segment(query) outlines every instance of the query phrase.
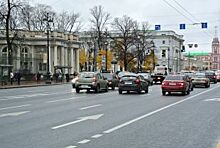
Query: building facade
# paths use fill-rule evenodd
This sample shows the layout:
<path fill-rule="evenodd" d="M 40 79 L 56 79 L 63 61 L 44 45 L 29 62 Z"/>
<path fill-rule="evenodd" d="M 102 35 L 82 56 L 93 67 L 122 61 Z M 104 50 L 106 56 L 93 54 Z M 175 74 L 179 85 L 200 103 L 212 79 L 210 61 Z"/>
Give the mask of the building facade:
<path fill-rule="evenodd" d="M 14 33 L 10 35 L 11 40 L 13 40 L 12 47 L 12 60 L 13 64 L 11 65 L 7 64 L 11 62 L 9 62 L 7 44 L 5 36 L 5 32 L 4 30 L 0 32 L 0 74 L 5 76 L 8 70 L 7 67 L 12 66 L 13 72 L 19 71 L 26 74 L 35 74 L 38 72 L 45 74 L 48 72 L 55 73 L 58 68 L 64 73 L 72 74 L 79 71 L 79 53 L 80 43 L 77 36 L 70 34 L 66 34 L 58 32 L 50 32 L 49 39 L 45 32 L 31 31 L 18 31 L 15 35 Z M 48 65 L 47 58 L 48 48 L 49 50 L 49 70 L 47 69 Z M 49 49 L 48 46 L 48 40 L 49 42 Z"/>

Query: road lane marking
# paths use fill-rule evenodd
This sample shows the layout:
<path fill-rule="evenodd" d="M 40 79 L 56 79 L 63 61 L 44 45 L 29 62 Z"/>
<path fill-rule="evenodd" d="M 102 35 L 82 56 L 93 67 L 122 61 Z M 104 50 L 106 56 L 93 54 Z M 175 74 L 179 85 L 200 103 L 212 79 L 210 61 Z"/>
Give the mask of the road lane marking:
<path fill-rule="evenodd" d="M 96 135 L 90 137 L 96 139 L 102 137 L 104 135 L 100 134 L 96 134 Z"/>
<path fill-rule="evenodd" d="M 85 144 L 91 141 L 89 139 L 85 139 L 77 143 L 81 144 Z"/>
<path fill-rule="evenodd" d="M 81 98 L 85 98 L 83 97 L 76 97 L 72 98 L 61 99 L 49 101 L 45 102 L 47 103 L 53 103 L 65 101 L 73 100 Z"/>
<path fill-rule="evenodd" d="M 157 113 L 172 107 L 179 104 L 192 99 L 198 96 L 213 90 L 219 87 L 220 87 L 220 86 L 218 86 L 210 89 L 197 94 L 189 97 L 180 101 L 176 102 L 161 108 L 146 114 L 131 120 L 120 125 L 114 127 L 103 132 L 104 134 L 108 134 L 120 129 L 129 125 L 133 123 L 143 119 L 147 117 L 151 116 Z"/>
<path fill-rule="evenodd" d="M 94 105 L 85 107 L 80 108 L 80 110 L 84 110 L 93 108 L 98 107 L 103 105 L 101 104 L 96 104 L 98 105 Z"/>
<path fill-rule="evenodd" d="M 203 101 L 211 101 L 220 102 L 220 98 L 214 98 L 212 99 L 207 99 Z"/>
<path fill-rule="evenodd" d="M 71 125 L 85 121 L 90 120 L 96 120 L 103 116 L 105 114 L 99 114 L 90 116 L 84 117 L 82 117 L 78 118 L 78 120 L 66 123 L 61 125 L 55 126 L 51 128 L 53 130 L 65 127 Z"/>
<path fill-rule="evenodd" d="M 8 117 L 17 116 L 31 112 L 29 111 L 21 111 L 23 112 L 18 112 L 8 113 L 2 114 L 1 113 L 0 118 L 4 117 Z"/>
<path fill-rule="evenodd" d="M 76 148 L 78 146 L 76 146 L 70 145 L 72 146 L 68 146 L 65 148 Z"/>
<path fill-rule="evenodd" d="M 0 112 L 2 110 L 12 109 L 25 107 L 30 106 L 31 106 L 31 104 L 24 104 L 26 105 L 14 106 L 2 108 L 0 108 Z"/>
<path fill-rule="evenodd" d="M 15 99 L 28 98 L 40 96 L 45 96 L 49 94 L 41 93 L 42 94 L 39 93 L 37 94 L 24 95 L 10 96 L 5 96 L 6 99 L 0 99 L 0 101 L 13 100 Z"/>

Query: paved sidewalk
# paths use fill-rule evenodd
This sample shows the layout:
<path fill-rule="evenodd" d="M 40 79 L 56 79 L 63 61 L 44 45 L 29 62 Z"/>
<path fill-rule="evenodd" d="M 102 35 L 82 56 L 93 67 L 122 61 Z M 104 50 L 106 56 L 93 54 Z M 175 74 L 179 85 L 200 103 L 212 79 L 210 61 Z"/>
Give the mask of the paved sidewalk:
<path fill-rule="evenodd" d="M 6 82 L 8 83 L 5 85 L 0 84 L 0 89 L 6 89 L 17 88 L 32 87 L 44 86 L 59 85 L 71 83 L 72 82 L 59 82 L 55 83 L 57 82 L 52 82 L 51 84 L 47 84 L 45 83 L 47 82 L 43 81 L 37 83 L 36 81 L 21 81 L 19 86 L 17 83 L 18 82 L 13 82 L 13 85 L 10 84 L 10 82 Z"/>

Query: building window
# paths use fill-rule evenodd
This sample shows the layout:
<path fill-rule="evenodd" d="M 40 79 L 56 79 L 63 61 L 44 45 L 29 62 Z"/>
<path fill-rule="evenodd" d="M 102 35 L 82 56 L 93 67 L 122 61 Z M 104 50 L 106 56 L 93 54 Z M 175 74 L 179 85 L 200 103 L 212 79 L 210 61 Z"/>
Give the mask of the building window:
<path fill-rule="evenodd" d="M 217 62 L 218 60 L 218 58 L 216 57 L 214 57 L 214 62 Z"/>
<path fill-rule="evenodd" d="M 3 48 L 5 49 L 2 49 L 1 56 L 2 57 L 0 62 L 3 64 L 7 64 L 7 57 L 8 53 L 7 52 L 7 48 Z"/>
<path fill-rule="evenodd" d="M 166 50 L 162 50 L 162 57 L 166 57 Z"/>
<path fill-rule="evenodd" d="M 164 41 L 163 39 L 162 44 L 165 44 L 165 40 Z"/>

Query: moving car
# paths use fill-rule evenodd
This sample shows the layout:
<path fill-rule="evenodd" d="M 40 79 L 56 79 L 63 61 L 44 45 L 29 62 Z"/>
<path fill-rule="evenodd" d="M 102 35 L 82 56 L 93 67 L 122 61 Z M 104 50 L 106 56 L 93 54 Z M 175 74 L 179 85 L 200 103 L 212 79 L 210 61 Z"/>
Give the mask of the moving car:
<path fill-rule="evenodd" d="M 216 85 L 217 81 L 217 77 L 214 71 L 206 71 L 205 74 L 208 79 L 209 77 L 210 82 L 214 82 Z"/>
<path fill-rule="evenodd" d="M 171 92 L 181 92 L 183 95 L 190 94 L 190 85 L 188 77 L 184 75 L 168 75 L 170 76 L 166 76 L 166 77 L 162 83 L 161 87 L 162 91 L 162 95 L 166 95 L 166 92 L 168 92 L 168 94 L 171 94 Z"/>
<path fill-rule="evenodd" d="M 77 93 L 79 93 L 81 89 L 82 91 L 83 89 L 88 91 L 93 90 L 97 93 L 103 90 L 107 92 L 108 90 L 108 84 L 107 82 L 100 73 L 96 72 L 83 72 L 79 74 L 78 78 L 75 83 L 76 94 Z"/>
<path fill-rule="evenodd" d="M 130 74 L 123 75 L 120 80 L 119 84 L 118 89 L 119 94 L 122 94 L 123 91 L 127 91 L 129 93 L 131 91 L 135 91 L 139 93 L 139 94 L 143 91 L 145 91 L 145 93 L 148 93 L 149 87 L 149 86 L 148 82 L 145 81 L 143 76 L 135 74 L 130 73 Z"/>
<path fill-rule="evenodd" d="M 153 85 L 153 78 L 152 78 L 150 73 L 138 73 L 138 75 L 142 75 L 144 77 L 145 81 L 147 81 L 149 85 Z"/>
<path fill-rule="evenodd" d="M 203 86 L 207 88 L 210 87 L 210 82 L 209 78 L 206 77 L 205 73 L 196 73 L 192 79 L 192 84 L 193 82 L 194 87 L 201 86 Z"/>
<path fill-rule="evenodd" d="M 108 82 L 108 87 L 109 87 L 113 90 L 115 90 L 115 87 L 118 87 L 119 80 L 116 74 L 110 73 L 102 73 L 102 74 L 105 80 L 106 79 Z"/>
<path fill-rule="evenodd" d="M 75 88 L 75 83 L 78 78 L 79 77 L 76 77 L 71 80 L 72 88 Z"/>

